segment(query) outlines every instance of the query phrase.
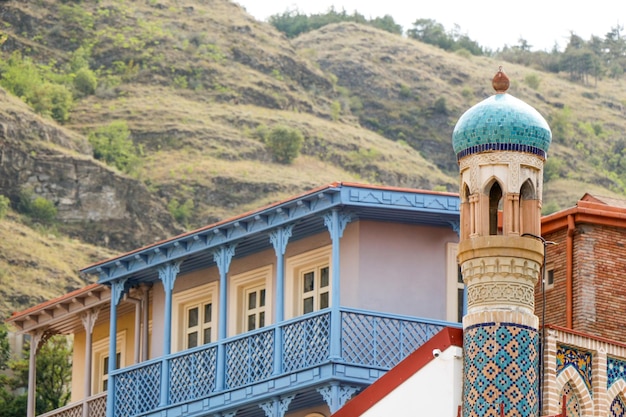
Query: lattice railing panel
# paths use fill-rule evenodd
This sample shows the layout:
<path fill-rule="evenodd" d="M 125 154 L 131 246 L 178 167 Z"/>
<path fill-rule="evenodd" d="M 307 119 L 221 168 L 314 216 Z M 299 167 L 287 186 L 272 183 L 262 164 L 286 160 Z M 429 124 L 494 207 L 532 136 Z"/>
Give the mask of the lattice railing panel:
<path fill-rule="evenodd" d="M 228 388 L 234 388 L 261 380 L 267 378 L 272 375 L 273 371 L 274 341 L 274 330 L 269 330 L 230 342 L 226 344 L 226 384 Z"/>
<path fill-rule="evenodd" d="M 40 416 L 41 417 L 82 417 L 83 403 L 77 403 L 79 404 L 70 405 L 47 413 Z"/>
<path fill-rule="evenodd" d="M 349 363 L 358 364 L 390 369 L 440 331 L 445 326 L 407 320 L 346 312 L 342 312 L 342 355 L 344 360 Z"/>
<path fill-rule="evenodd" d="M 300 369 L 318 364 L 328 359 L 330 352 L 330 312 L 322 315 L 288 324 L 283 329 L 283 372 L 291 372 Z"/>
<path fill-rule="evenodd" d="M 152 410 L 159 405 L 160 396 L 161 362 L 157 362 L 115 375 L 115 415 L 121 417 L 131 416 L 139 414 L 146 411 Z"/>
<path fill-rule="evenodd" d="M 214 346 L 209 348 L 173 358 L 170 363 L 170 403 L 177 403 L 196 399 L 208 396 L 215 389 L 216 373 L 216 363 L 217 347 Z"/>
<path fill-rule="evenodd" d="M 88 417 L 104 417 L 106 413 L 106 398 L 107 400 L 106 394 L 98 397 L 91 399 L 87 402 L 88 410 Z"/>

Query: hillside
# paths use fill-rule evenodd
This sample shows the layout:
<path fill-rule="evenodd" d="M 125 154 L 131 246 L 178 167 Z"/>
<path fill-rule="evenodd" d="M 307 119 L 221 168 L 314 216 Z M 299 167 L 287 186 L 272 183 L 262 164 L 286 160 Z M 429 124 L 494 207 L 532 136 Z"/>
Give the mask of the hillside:
<path fill-rule="evenodd" d="M 154 1 L 86 0 L 81 2 L 35 1 L 1 1 L 0 16 L 5 37 L 0 50 L 5 61 L 17 50 L 37 63 L 54 67 L 58 77 L 82 59 L 99 79 L 94 94 L 75 94 L 68 120 L 61 124 L 36 114 L 31 107 L 0 89 L 0 194 L 10 198 L 15 209 L 24 187 L 54 203 L 59 213 L 52 238 L 49 229 L 33 226 L 15 212 L 0 222 L 0 239 L 11 242 L 15 227 L 30 229 L 20 246 L 29 247 L 29 240 L 45 242 L 43 248 L 66 241 L 67 267 L 54 269 L 45 257 L 33 262 L 11 262 L 22 255 L 11 245 L 3 246 L 0 253 L 0 269 L 14 280 L 22 276 L 26 285 L 9 287 L 0 316 L 84 284 L 75 272 L 78 267 L 117 252 L 127 250 L 270 203 L 330 181 L 357 181 L 397 186 L 457 191 L 456 164 L 450 140 L 455 121 L 467 108 L 491 94 L 490 79 L 501 64 L 513 82 L 510 93 L 536 107 L 556 128 L 546 173 L 544 203 L 554 209 L 571 206 L 585 191 L 612 196 L 624 192 L 619 173 L 612 171 L 608 162 L 626 131 L 625 105 L 626 89 L 620 80 L 600 80 L 595 87 L 570 83 L 564 75 L 549 74 L 489 58 L 447 53 L 440 49 L 369 27 L 348 23 L 332 25 L 290 40 L 265 23 L 254 20 L 241 7 L 227 0 Z M 114 121 L 125 121 L 134 144 L 141 150 L 139 167 L 127 175 L 94 159 L 89 133 Z M 263 133 L 280 124 L 300 131 L 305 138 L 300 154 L 291 165 L 276 163 L 262 140 Z M 171 213 L 173 202 L 190 202 L 192 209 L 184 224 L 178 224 Z M 54 276 L 55 288 L 49 289 L 49 279 L 32 279 L 32 268 L 45 277 Z"/>

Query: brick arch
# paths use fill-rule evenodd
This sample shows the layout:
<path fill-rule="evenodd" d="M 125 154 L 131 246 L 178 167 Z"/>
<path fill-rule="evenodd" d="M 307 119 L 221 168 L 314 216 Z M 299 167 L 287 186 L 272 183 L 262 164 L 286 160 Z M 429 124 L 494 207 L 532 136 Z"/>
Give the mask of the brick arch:
<path fill-rule="evenodd" d="M 610 387 L 607 392 L 607 410 L 618 395 L 622 395 L 626 400 L 626 383 L 623 379 L 619 379 L 613 383 Z"/>
<path fill-rule="evenodd" d="M 557 392 L 560 397 L 564 387 L 569 381 L 578 398 L 582 416 L 589 416 L 593 415 L 593 402 L 591 395 L 578 371 L 573 366 L 568 366 L 560 373 L 556 380 Z"/>

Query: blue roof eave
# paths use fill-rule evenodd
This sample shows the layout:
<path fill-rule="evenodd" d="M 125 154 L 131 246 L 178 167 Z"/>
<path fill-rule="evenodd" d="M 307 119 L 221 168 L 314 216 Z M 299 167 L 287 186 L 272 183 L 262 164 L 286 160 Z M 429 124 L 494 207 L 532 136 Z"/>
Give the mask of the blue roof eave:
<path fill-rule="evenodd" d="M 368 218 L 375 218 L 383 211 L 418 212 L 427 217 L 421 216 L 419 222 L 423 223 L 442 224 L 458 222 L 459 212 L 459 198 L 455 194 L 406 189 L 339 183 L 334 183 L 296 197 L 150 245 L 86 267 L 80 271 L 85 274 L 99 274 L 99 283 L 106 284 L 121 278 L 139 273 L 169 262 L 175 262 L 195 254 L 231 244 L 261 233 L 267 232 L 285 225 L 292 224 L 311 216 L 323 214 L 337 207 L 346 207 L 358 217 L 360 212 L 369 210 Z"/>

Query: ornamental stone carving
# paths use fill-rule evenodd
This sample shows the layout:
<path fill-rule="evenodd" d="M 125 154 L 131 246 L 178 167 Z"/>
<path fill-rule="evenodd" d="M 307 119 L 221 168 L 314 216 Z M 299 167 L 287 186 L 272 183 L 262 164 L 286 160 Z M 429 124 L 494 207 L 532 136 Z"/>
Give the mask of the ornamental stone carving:
<path fill-rule="evenodd" d="M 543 167 L 543 161 L 540 157 L 535 155 L 515 152 L 495 152 L 491 153 L 482 153 L 469 156 L 462 159 L 459 164 L 461 177 L 465 182 L 469 183 L 471 194 L 479 192 L 484 185 L 483 182 L 488 182 L 493 175 L 488 175 L 489 178 L 481 178 L 481 169 L 484 167 L 491 171 L 494 167 L 499 166 L 503 167 L 500 175 L 496 175 L 500 180 L 505 181 L 506 192 L 518 192 L 522 183 L 528 179 L 532 180 L 533 184 L 537 186 L 538 197 L 541 198 L 541 175 Z"/>
<path fill-rule="evenodd" d="M 517 306 L 529 309 L 532 313 L 534 309 L 534 286 L 525 283 L 501 282 L 496 282 L 494 283 L 480 283 L 468 286 L 467 291 L 467 297 L 468 311 L 485 306 L 493 307 L 497 305 Z"/>

